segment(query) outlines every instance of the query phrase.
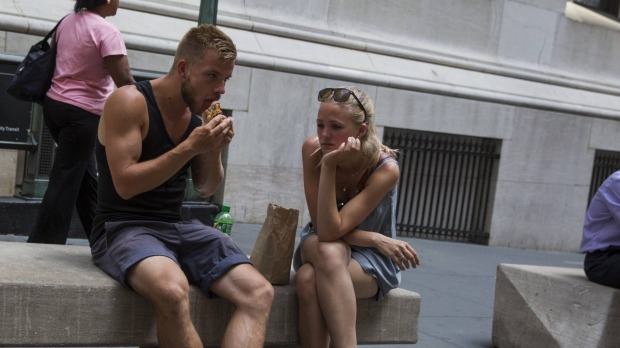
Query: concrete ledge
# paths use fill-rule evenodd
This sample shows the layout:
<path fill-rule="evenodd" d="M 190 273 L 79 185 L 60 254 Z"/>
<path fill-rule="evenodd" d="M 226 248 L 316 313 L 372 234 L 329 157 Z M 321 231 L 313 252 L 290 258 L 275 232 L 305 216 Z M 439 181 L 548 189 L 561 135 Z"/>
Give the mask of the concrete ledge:
<path fill-rule="evenodd" d="M 0 242 L 0 304 L 0 346 L 156 346 L 154 314 L 149 303 L 134 292 L 122 286 L 92 264 L 89 247 L 78 246 L 31 244 L 8 242 Z M 396 288 L 382 301 L 358 300 L 358 339 L 360 344 L 416 343 L 417 339 L 417 323 L 420 307 L 420 297 L 418 293 Z M 297 305 L 294 286 L 275 286 L 276 293 L 266 337 L 266 346 L 297 346 Z M 203 341 L 206 346 L 217 346 L 232 311 L 231 305 L 223 300 L 217 299 L 210 300 L 193 286 L 189 295 L 192 308 L 192 319 Z"/>
<path fill-rule="evenodd" d="M 547 348 L 584 347 L 620 347 L 620 290 L 589 282 L 581 268 L 569 268 L 506 264 L 499 264 L 497 271 L 492 337 L 495 347 L 505 348 L 518 347 L 543 347 Z"/>

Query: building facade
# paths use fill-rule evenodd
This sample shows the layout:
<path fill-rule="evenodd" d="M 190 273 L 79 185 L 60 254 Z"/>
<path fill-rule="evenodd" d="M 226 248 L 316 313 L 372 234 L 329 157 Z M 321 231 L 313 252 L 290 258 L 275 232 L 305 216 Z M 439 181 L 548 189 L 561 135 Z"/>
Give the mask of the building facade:
<path fill-rule="evenodd" d="M 234 39 L 239 52 L 237 66 L 220 103 L 234 117 L 236 136 L 226 155 L 226 175 L 220 199 L 232 208 L 232 215 L 238 222 L 263 223 L 269 202 L 300 210 L 300 225 L 308 221 L 301 174 L 301 143 L 316 132 L 317 91 L 326 86 L 356 85 L 369 92 L 375 103 L 377 125 L 381 135 L 399 149 L 399 138 L 413 139 L 401 146 L 418 150 L 416 135 L 428 140 L 428 160 L 413 162 L 414 153 L 399 158 L 402 170 L 399 219 L 417 206 L 420 216 L 401 223 L 412 230 L 433 228 L 443 233 L 469 226 L 482 234 L 488 245 L 548 250 L 575 251 L 579 248 L 583 218 L 587 207 L 595 159 L 599 151 L 620 152 L 620 50 L 618 29 L 571 14 L 575 4 L 561 0 L 415 0 L 364 1 L 353 0 L 281 1 L 273 0 L 219 0 L 217 24 Z M 111 20 L 122 32 L 129 50 L 129 62 L 135 74 L 147 78 L 167 73 L 179 38 L 198 21 L 199 0 L 120 0 L 121 8 Z M 15 62 L 63 16 L 72 9 L 74 3 L 66 0 L 15 0 L 0 7 L 0 59 Z M 26 150 L 0 149 L 0 196 L 18 194 L 25 170 Z M 479 140 L 493 143 L 484 171 L 476 158 L 466 163 L 472 151 L 465 148 Z M 456 145 L 460 160 L 448 161 L 433 149 L 446 139 Z M 447 220 L 465 220 L 459 228 Z M 413 175 L 426 178 L 414 185 Z"/>

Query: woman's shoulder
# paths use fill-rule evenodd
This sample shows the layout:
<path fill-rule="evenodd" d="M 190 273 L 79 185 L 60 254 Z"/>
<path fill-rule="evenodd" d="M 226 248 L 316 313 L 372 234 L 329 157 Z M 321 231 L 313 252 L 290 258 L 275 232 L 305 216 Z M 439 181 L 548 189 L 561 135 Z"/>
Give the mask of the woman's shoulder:
<path fill-rule="evenodd" d="M 304 142 L 304 146 L 314 146 L 318 147 L 320 144 L 317 136 L 309 136 Z"/>
<path fill-rule="evenodd" d="M 75 21 L 79 22 L 83 25 L 86 25 L 91 31 L 99 33 L 103 35 L 113 33 L 120 33 L 119 29 L 111 22 L 107 20 L 99 15 L 91 11 L 84 10 L 77 13 L 75 13 Z"/>
<path fill-rule="evenodd" d="M 397 181 L 400 175 L 400 171 L 398 163 L 394 155 L 388 152 L 382 152 L 379 157 L 377 164 L 373 171 L 373 174 L 379 173 L 379 177 L 388 178 L 389 182 Z"/>
<path fill-rule="evenodd" d="M 312 136 L 307 138 L 304 142 L 302 146 L 302 153 L 305 155 L 310 155 L 320 149 L 320 144 L 317 136 Z"/>
<path fill-rule="evenodd" d="M 377 169 L 389 163 L 398 166 L 398 162 L 396 158 L 396 154 L 392 152 L 386 151 L 381 151 L 377 157 L 375 164 L 375 169 Z"/>
<path fill-rule="evenodd" d="M 302 146 L 302 160 L 304 164 L 304 167 L 311 168 L 315 168 L 320 163 L 321 159 L 320 149 L 320 145 L 318 137 L 314 136 L 306 139 Z"/>

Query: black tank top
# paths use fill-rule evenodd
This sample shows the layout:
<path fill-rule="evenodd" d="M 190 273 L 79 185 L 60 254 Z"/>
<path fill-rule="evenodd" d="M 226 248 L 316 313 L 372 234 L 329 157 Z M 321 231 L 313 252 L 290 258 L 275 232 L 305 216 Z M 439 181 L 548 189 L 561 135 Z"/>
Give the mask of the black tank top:
<path fill-rule="evenodd" d="M 180 212 L 184 197 L 188 175 L 189 162 L 163 184 L 150 191 L 145 192 L 126 200 L 120 197 L 115 190 L 107 160 L 104 146 L 97 139 L 96 152 L 98 171 L 98 206 L 91 236 L 91 242 L 96 241 L 104 232 L 105 222 L 114 221 L 141 220 L 151 220 L 173 222 L 182 220 Z M 149 125 L 148 132 L 142 143 L 142 152 L 138 162 L 143 162 L 157 157 L 171 150 L 176 146 L 170 138 L 165 128 L 164 122 L 155 99 L 150 81 L 142 81 L 135 84 L 138 89 L 144 96 L 147 104 L 149 116 Z M 201 119 L 195 115 L 191 119 L 190 123 L 181 140 L 186 140 L 193 129 L 201 125 Z M 110 239 L 114 236 L 106 236 Z"/>

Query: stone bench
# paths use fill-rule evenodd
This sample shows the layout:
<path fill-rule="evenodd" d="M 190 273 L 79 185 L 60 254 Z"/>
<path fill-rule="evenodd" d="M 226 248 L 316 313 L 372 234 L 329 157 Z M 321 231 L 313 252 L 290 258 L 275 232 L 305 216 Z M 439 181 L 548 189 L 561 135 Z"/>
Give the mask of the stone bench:
<path fill-rule="evenodd" d="M 150 304 L 136 293 L 122 286 L 92 264 L 89 247 L 83 246 L 50 245 L 9 242 L 0 242 L 0 346 L 156 346 L 156 338 L 154 314 Z M 415 343 L 417 339 L 417 327 L 420 304 L 420 294 L 402 289 L 394 289 L 383 301 L 365 300 L 358 301 L 357 329 L 359 344 L 388 344 Z M 275 295 L 266 335 L 266 346 L 296 347 L 298 343 L 297 324 L 297 306 L 294 286 L 275 286 Z M 209 299 L 193 286 L 190 291 L 192 318 L 198 332 L 206 346 L 217 346 L 232 311 L 232 305 L 221 299 Z"/>
<path fill-rule="evenodd" d="M 550 267 L 508 264 L 499 264 L 497 271 L 492 336 L 493 344 L 498 348 L 529 347 L 561 348 L 572 347 L 620 347 L 620 290 L 590 282 L 581 268 Z"/>

